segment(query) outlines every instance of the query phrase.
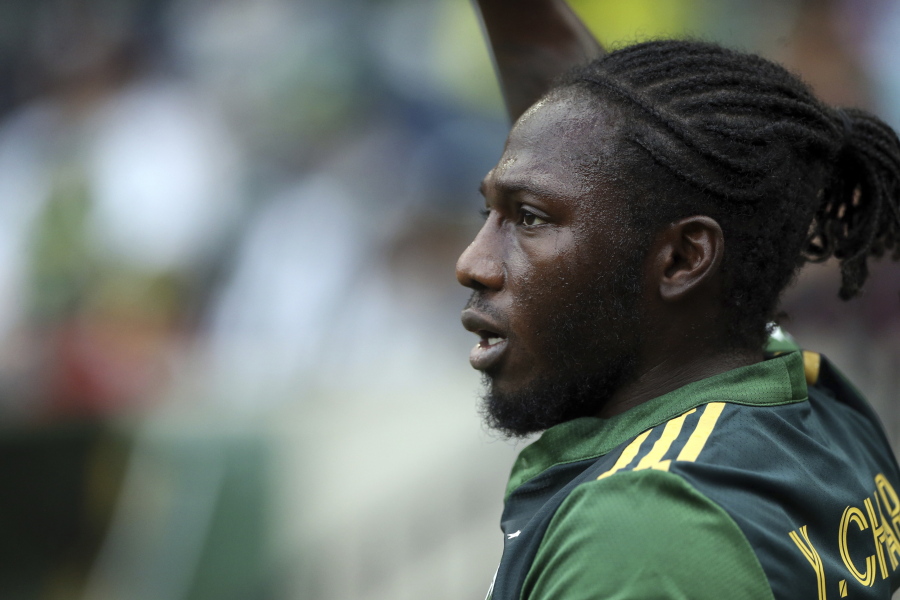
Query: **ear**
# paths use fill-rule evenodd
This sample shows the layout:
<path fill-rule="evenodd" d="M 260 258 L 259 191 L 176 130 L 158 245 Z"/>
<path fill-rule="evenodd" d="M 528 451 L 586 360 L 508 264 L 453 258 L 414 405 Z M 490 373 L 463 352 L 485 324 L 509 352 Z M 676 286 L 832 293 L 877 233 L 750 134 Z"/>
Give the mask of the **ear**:
<path fill-rule="evenodd" d="M 721 228 L 715 220 L 706 216 L 691 216 L 672 223 L 657 235 L 655 246 L 655 254 L 651 270 L 658 287 L 661 299 L 665 302 L 675 302 L 715 279 L 720 271 L 724 252 L 724 236 Z"/>

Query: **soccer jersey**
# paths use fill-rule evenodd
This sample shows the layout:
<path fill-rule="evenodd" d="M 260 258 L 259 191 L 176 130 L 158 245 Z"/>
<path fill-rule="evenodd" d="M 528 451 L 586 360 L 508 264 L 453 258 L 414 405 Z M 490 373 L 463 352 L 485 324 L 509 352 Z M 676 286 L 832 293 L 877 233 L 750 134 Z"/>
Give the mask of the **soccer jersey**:
<path fill-rule="evenodd" d="M 609 419 L 579 418 L 551 428 L 520 454 L 511 473 L 501 524 L 505 539 L 502 559 L 489 596 L 492 600 L 675 599 L 837 599 L 888 598 L 900 583 L 900 470 L 876 417 L 857 391 L 819 354 L 793 351 L 751 365 L 697 381 Z"/>

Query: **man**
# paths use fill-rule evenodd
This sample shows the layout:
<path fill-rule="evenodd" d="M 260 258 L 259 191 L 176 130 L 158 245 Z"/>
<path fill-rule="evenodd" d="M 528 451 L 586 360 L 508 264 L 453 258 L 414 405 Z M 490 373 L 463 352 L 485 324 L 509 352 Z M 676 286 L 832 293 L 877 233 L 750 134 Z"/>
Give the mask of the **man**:
<path fill-rule="evenodd" d="M 842 267 L 841 297 L 856 295 L 867 276 L 867 259 L 900 249 L 900 141 L 889 127 L 865 111 L 827 108 L 795 77 L 768 61 L 709 44 L 671 41 L 637 45 L 606 55 L 561 0 L 479 0 L 510 113 L 516 121 L 499 162 L 483 181 L 485 225 L 457 262 L 458 281 L 474 291 L 461 321 L 480 338 L 469 359 L 486 376 L 485 411 L 489 424 L 514 437 L 544 431 L 540 439 L 522 451 L 509 480 L 502 523 L 506 546 L 490 594 L 493 599 L 682 598 L 888 598 L 900 583 L 900 471 L 876 417 L 854 388 L 822 356 L 796 348 L 770 329 L 780 294 L 802 262 L 837 257 Z"/>

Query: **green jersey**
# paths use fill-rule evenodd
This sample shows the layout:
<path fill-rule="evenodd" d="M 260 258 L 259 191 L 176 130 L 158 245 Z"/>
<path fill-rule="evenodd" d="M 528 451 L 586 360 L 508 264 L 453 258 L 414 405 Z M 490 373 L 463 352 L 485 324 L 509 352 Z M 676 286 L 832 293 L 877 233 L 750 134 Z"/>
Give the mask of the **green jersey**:
<path fill-rule="evenodd" d="M 900 583 L 900 470 L 876 416 L 858 393 L 820 354 L 792 351 L 688 385 L 609 419 L 579 418 L 551 428 L 518 456 L 508 486 L 501 526 L 505 536 L 503 556 L 489 596 L 492 600 L 683 599 L 784 599 L 889 598 Z"/>

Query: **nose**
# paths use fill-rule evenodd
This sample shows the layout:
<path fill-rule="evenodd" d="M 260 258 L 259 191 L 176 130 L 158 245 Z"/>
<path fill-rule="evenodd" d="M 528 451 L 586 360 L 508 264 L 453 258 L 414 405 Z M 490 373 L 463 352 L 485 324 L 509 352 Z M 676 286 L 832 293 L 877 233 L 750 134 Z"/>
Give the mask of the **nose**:
<path fill-rule="evenodd" d="M 474 290 L 498 290 L 502 288 L 504 279 L 504 271 L 500 252 L 497 228 L 491 223 L 495 217 L 491 216 L 485 223 L 475 238 L 459 257 L 456 267 L 456 275 L 459 283 Z"/>

